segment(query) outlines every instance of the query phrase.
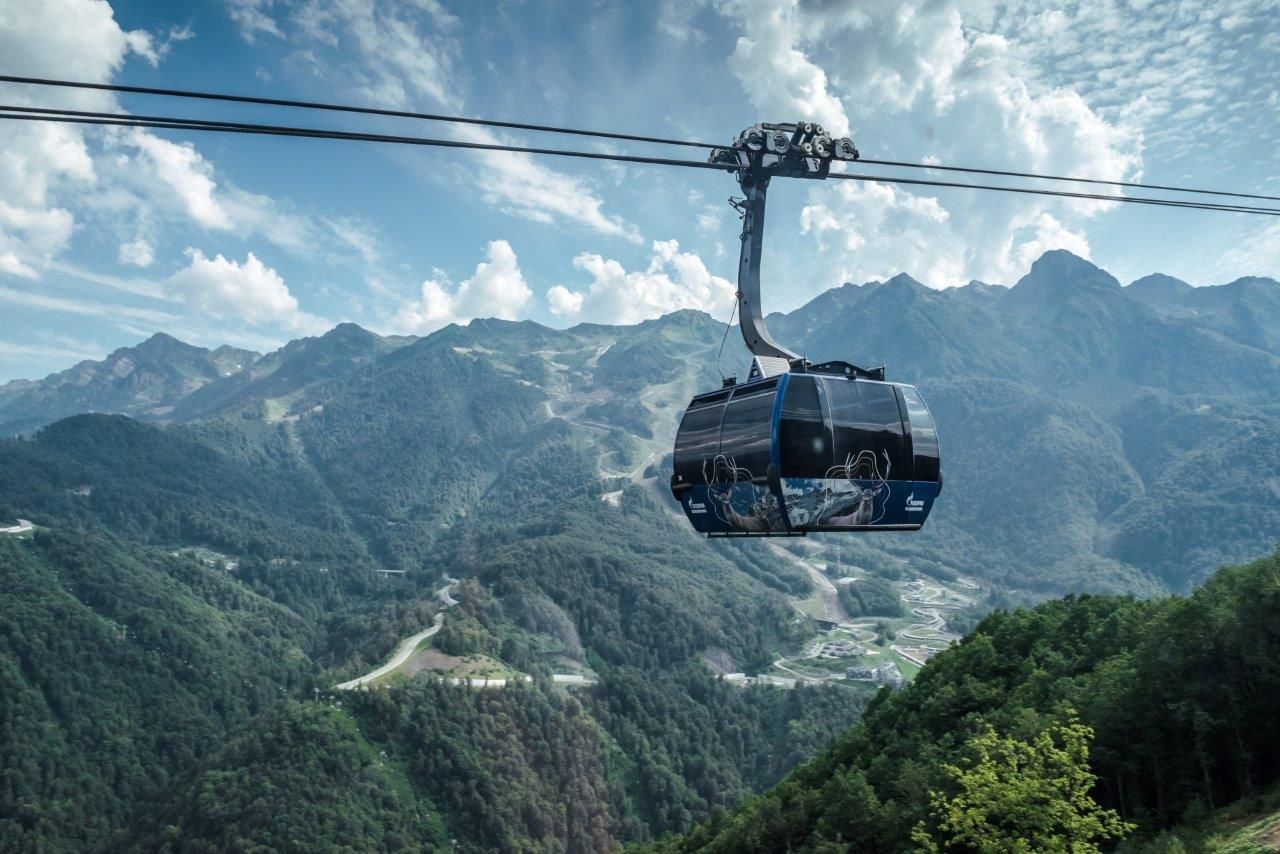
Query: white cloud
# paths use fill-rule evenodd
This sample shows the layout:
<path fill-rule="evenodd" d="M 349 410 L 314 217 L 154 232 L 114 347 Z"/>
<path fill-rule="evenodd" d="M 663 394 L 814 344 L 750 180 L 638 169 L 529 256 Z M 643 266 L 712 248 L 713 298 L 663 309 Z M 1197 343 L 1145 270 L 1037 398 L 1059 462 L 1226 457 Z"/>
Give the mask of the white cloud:
<path fill-rule="evenodd" d="M 66 209 L 15 206 L 0 199 L 0 271 L 27 278 L 38 278 L 37 266 L 42 268 L 69 243 L 74 226 L 73 216 Z"/>
<path fill-rule="evenodd" d="M 21 260 L 16 253 L 10 250 L 0 250 L 0 273 L 23 278 L 36 278 L 37 274 L 35 270 Z"/>
<path fill-rule="evenodd" d="M 226 0 L 232 20 L 238 25 L 242 37 L 250 43 L 254 43 L 259 35 L 269 35 L 283 39 L 283 34 L 274 18 L 270 15 L 269 11 L 273 5 L 273 0 Z"/>
<path fill-rule="evenodd" d="M 203 314 L 222 319 L 234 318 L 261 326 L 278 326 L 305 332 L 319 331 L 327 325 L 321 319 L 300 310 L 297 299 L 291 294 L 282 277 L 273 269 L 265 265 L 250 251 L 243 263 L 228 259 L 219 254 L 210 260 L 199 249 L 188 249 L 189 265 L 168 279 L 169 293 Z"/>
<path fill-rule="evenodd" d="M 736 18 L 742 30 L 729 61 L 729 67 L 741 82 L 753 104 L 766 121 L 817 121 L 836 137 L 849 134 L 849 123 L 843 106 L 837 97 L 830 92 L 826 73 L 800 50 L 802 15 L 797 0 L 738 0 L 723 4 L 723 9 Z"/>
<path fill-rule="evenodd" d="M 162 283 L 152 280 L 135 277 L 120 277 L 103 273 L 96 269 L 88 269 L 63 261 L 56 261 L 49 266 L 51 270 L 85 281 L 125 293 L 157 300 L 171 300 Z M 144 238 L 139 238 L 139 242 L 145 242 Z"/>
<path fill-rule="evenodd" d="M 607 236 L 620 237 L 638 244 L 642 239 L 637 228 L 619 217 L 603 213 L 603 201 L 593 190 L 586 180 L 542 166 L 531 155 L 525 154 L 482 151 L 476 154 L 482 165 L 475 178 L 486 202 L 511 214 L 538 222 L 551 223 L 561 220 L 576 222 Z M 451 133 L 460 139 L 490 144 L 504 142 L 498 136 L 482 128 L 459 126 Z"/>
<path fill-rule="evenodd" d="M 161 138 L 146 130 L 132 129 L 123 133 L 108 133 L 105 143 L 108 154 L 98 159 L 97 168 L 105 186 L 100 192 L 84 199 L 85 206 L 104 216 L 108 227 L 123 228 L 128 214 L 137 218 L 136 231 L 153 231 L 152 219 L 190 221 L 202 228 L 247 237 L 258 235 L 302 257 L 313 253 L 324 224 L 310 215 L 295 213 L 268 196 L 255 193 L 220 179 L 212 163 L 200 154 L 194 144 Z"/>
<path fill-rule="evenodd" d="M 158 328 L 170 329 L 179 319 L 173 314 L 148 308 L 112 303 L 106 303 L 89 299 L 52 296 L 27 289 L 17 289 L 0 286 L 0 302 L 19 305 L 48 311 L 109 319 L 119 324 L 125 320 L 144 324 L 154 330 Z"/>
<path fill-rule="evenodd" d="M 779 119 L 789 103 L 809 103 L 816 116 L 828 115 L 848 104 L 856 117 L 875 120 L 875 137 L 857 139 L 865 151 L 882 147 L 884 138 L 920 140 L 909 153 L 886 151 L 890 159 L 914 159 L 962 165 L 995 165 L 1020 171 L 1086 175 L 1111 180 L 1132 179 L 1140 175 L 1142 136 L 1124 117 L 1106 118 L 1073 89 L 1047 85 L 1003 35 L 981 31 L 982 14 L 965 19 L 957 3 L 847 5 L 786 0 L 742 0 L 720 6 L 742 29 L 740 44 L 758 40 L 762 51 L 749 66 L 737 50 L 729 65 L 759 107 Z M 827 182 L 811 186 L 799 224 L 825 251 L 813 264 L 820 285 L 882 278 L 905 269 L 929 285 L 944 286 L 970 280 L 1009 281 L 1024 272 L 1029 253 L 1060 247 L 1088 255 L 1081 223 L 1108 208 L 1108 203 L 991 194 L 959 190 L 914 190 L 904 186 Z M 1036 17 L 1042 33 L 1060 32 L 1065 22 L 1056 14 Z M 775 94 L 755 95 L 772 80 Z"/>
<path fill-rule="evenodd" d="M 1219 259 L 1214 259 L 1210 268 L 1200 271 L 1201 281 L 1214 282 L 1224 282 L 1247 276 L 1265 276 L 1280 279 L 1280 223 L 1272 222 L 1266 225 L 1260 225 L 1250 217 L 1242 216 L 1239 240 L 1224 252 Z"/>
<path fill-rule="evenodd" d="M 144 268 L 149 267 L 154 261 L 154 250 L 151 244 L 142 237 L 120 244 L 117 255 L 119 263 Z"/>
<path fill-rule="evenodd" d="M 210 165 L 190 143 L 177 143 L 162 139 L 144 130 L 134 129 L 129 135 L 129 141 L 142 152 L 158 178 L 175 196 L 185 211 L 194 221 L 207 228 L 226 229 L 231 227 L 232 221 L 224 207 L 214 196 L 217 187 Z"/>
<path fill-rule="evenodd" d="M 55 200 L 63 192 L 93 186 L 97 174 L 80 130 L 46 123 L 5 122 L 0 129 L 0 272 L 29 278 L 38 276 L 51 257 L 65 249 L 76 221 L 67 206 Z M 149 38 L 142 32 L 126 32 L 118 26 L 107 3 L 90 0 L 13 0 L 0 8 L 0 56 L 6 69 L 30 75 L 97 81 L 108 79 L 131 51 L 150 51 Z M 5 87 L 6 102 L 31 105 L 35 96 L 45 105 L 100 109 L 114 105 L 106 93 L 60 91 L 36 93 L 26 87 Z"/>
<path fill-rule="evenodd" d="M 1275 79 L 1277 64 L 1276 8 L 1273 0 L 1222 0 L 1209 4 L 1174 2 L 1099 2 L 1067 4 L 1049 14 L 1035 0 L 1011 0 L 995 15 L 988 0 L 961 1 L 969 24 L 1007 37 L 1023 63 L 1035 68 L 1049 83 L 1068 84 L 1096 108 L 1123 113 L 1140 104 L 1140 112 L 1130 114 L 1151 122 L 1146 141 L 1157 146 L 1163 166 L 1186 156 L 1200 159 L 1205 152 L 1221 158 L 1225 151 L 1249 145 L 1260 136 L 1274 136 L 1274 114 L 1264 108 L 1273 86 L 1255 85 L 1255 81 Z M 1211 107 L 1209 114 L 1192 108 L 1198 105 Z"/>
<path fill-rule="evenodd" d="M 700 44 L 706 41 L 706 34 L 694 24 L 693 20 L 701 4 L 690 0 L 661 0 L 658 9 L 658 29 L 678 42 Z"/>
<path fill-rule="evenodd" d="M 392 329 L 400 333 L 425 334 L 452 323 L 466 323 L 477 317 L 495 317 L 505 319 L 515 319 L 521 316 L 532 295 L 511 245 L 506 240 L 493 240 L 487 246 L 487 259 L 476 266 L 474 273 L 455 288 L 437 272 L 437 278 L 422 282 L 420 297 L 402 305 L 391 322 Z"/>
<path fill-rule="evenodd" d="M 547 293 L 548 308 L 554 314 L 571 320 L 618 324 L 631 324 L 681 309 L 698 309 L 716 316 L 727 316 L 734 302 L 736 287 L 725 279 L 711 274 L 699 256 L 693 253 L 680 251 L 676 240 L 653 242 L 653 254 L 646 270 L 627 272 L 619 262 L 591 253 L 582 253 L 573 260 L 574 267 L 588 274 L 592 279 L 585 290 L 573 290 L 563 285 L 555 285 Z"/>
<path fill-rule="evenodd" d="M 36 278 L 70 248 L 74 232 L 87 225 L 117 243 L 120 263 L 144 266 L 155 260 L 160 227 L 178 221 L 245 236 L 258 234 L 299 254 L 313 250 L 317 227 L 311 218 L 286 211 L 271 198 L 249 192 L 217 177 L 214 167 L 191 142 L 172 141 L 143 129 L 104 129 L 46 123 L 5 122 L 0 127 L 0 275 Z M 175 44 L 193 37 L 189 27 L 174 26 L 159 40 L 143 30 L 124 31 L 114 18 L 111 5 L 103 0 L 11 0 L 0 7 L 0 63 L 9 70 L 40 76 L 109 83 L 131 55 L 155 66 Z M 4 98 L 13 103 L 114 111 L 122 109 L 110 92 L 5 86 Z"/>
<path fill-rule="evenodd" d="M 696 227 L 699 232 L 705 234 L 715 234 L 721 231 L 725 214 L 725 207 L 718 205 L 705 205 L 698 214 L 696 218 Z"/>
<path fill-rule="evenodd" d="M 68 341 L 62 346 L 0 340 L 0 355 L 9 358 L 40 358 L 81 361 L 87 359 L 102 359 L 107 350 L 101 346 L 73 341 Z"/>
<path fill-rule="evenodd" d="M 390 0 L 375 5 L 362 0 L 312 0 L 299 8 L 293 18 L 301 34 L 312 42 L 316 50 L 328 50 L 327 60 L 313 63 L 319 73 L 339 75 L 356 98 L 400 109 L 428 108 L 467 113 L 463 86 L 457 68 L 462 48 L 454 34 L 460 21 L 435 0 Z M 603 234 L 639 243 L 642 239 L 636 227 L 620 217 L 605 213 L 603 200 L 588 180 L 541 164 L 529 155 L 479 151 L 473 155 L 477 162 L 453 171 L 460 181 L 476 183 L 485 202 L 515 216 L 545 223 L 569 222 Z M 445 132 L 457 140 L 491 144 L 515 141 L 476 126 L 449 126 Z M 433 166 L 432 177 L 438 176 L 438 166 Z"/>

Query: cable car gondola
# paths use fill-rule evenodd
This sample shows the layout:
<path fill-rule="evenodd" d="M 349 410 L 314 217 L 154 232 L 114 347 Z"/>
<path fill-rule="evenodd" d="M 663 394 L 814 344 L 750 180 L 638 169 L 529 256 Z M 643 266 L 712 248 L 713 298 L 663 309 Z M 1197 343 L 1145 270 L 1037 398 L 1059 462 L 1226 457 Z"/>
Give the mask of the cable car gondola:
<path fill-rule="evenodd" d="M 758 125 L 743 132 L 731 149 L 717 149 L 712 159 L 736 158 L 745 198 L 735 203 L 744 219 L 738 293 L 742 334 L 754 357 L 748 381 L 726 380 L 723 388 L 695 396 L 684 414 L 675 441 L 671 490 L 696 530 L 711 536 L 745 535 L 794 536 L 816 531 L 854 531 L 917 530 L 923 525 L 942 486 L 937 431 L 924 399 L 913 385 L 885 382 L 884 368 L 866 369 L 840 361 L 814 365 L 774 342 L 763 323 L 759 297 L 759 268 L 765 196 L 772 175 L 825 178 L 833 154 L 842 160 L 858 157 L 850 140 L 832 141 L 811 124 L 795 125 Z"/>

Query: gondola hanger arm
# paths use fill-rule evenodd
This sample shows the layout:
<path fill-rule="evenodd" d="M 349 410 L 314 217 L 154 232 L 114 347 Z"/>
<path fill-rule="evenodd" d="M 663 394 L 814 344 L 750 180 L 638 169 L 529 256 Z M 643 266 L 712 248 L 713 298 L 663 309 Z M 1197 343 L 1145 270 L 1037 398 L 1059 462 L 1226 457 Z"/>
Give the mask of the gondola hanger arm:
<path fill-rule="evenodd" d="M 763 243 L 765 205 L 769 183 L 773 177 L 823 179 L 827 177 L 833 160 L 854 161 L 860 155 L 850 138 L 832 139 L 819 124 L 802 122 L 787 124 L 759 123 L 743 130 L 729 147 L 713 149 L 709 163 L 738 166 L 737 177 L 744 195 L 742 199 L 730 198 L 730 203 L 740 214 L 742 221 L 737 297 L 741 331 L 748 350 L 756 357 L 752 369 L 752 376 L 781 372 L 793 367 L 803 368 L 806 360 L 773 340 L 765 325 L 761 301 L 760 271 Z"/>

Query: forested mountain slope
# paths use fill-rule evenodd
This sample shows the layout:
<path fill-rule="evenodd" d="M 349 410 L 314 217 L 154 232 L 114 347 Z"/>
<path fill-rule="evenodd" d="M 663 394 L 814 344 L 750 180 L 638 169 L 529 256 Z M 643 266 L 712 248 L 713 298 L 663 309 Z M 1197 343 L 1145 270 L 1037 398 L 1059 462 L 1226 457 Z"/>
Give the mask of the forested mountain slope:
<path fill-rule="evenodd" d="M 809 588 L 803 573 L 770 552 L 736 546 L 710 553 L 642 482 L 622 490 L 616 505 L 600 498 L 614 483 L 597 469 L 611 444 L 626 462 L 635 451 L 626 432 L 572 423 L 590 405 L 566 389 L 567 418 L 547 416 L 544 396 L 509 367 L 516 353 L 470 357 L 462 338 L 412 345 L 391 354 L 384 385 L 339 384 L 300 421 L 219 418 L 161 429 L 117 416 L 80 416 L 51 425 L 35 438 L 0 444 L 0 514 L 29 518 L 54 531 L 116 532 L 141 543 L 211 561 L 221 579 L 276 600 L 306 633 L 310 678 L 325 691 L 431 620 L 442 571 L 475 578 L 448 620 L 449 654 L 491 656 L 542 679 L 570 664 L 593 673 L 601 686 L 572 701 L 550 683 L 490 695 L 439 685 L 424 699 L 410 689 L 372 697 L 324 695 L 321 705 L 342 702 L 380 751 L 393 751 L 408 775 L 386 778 L 427 814 L 437 809 L 452 839 L 507 848 L 572 838 L 564 793 L 584 776 L 598 780 L 574 802 L 594 817 L 583 848 L 685 828 L 717 806 L 727 806 L 774 780 L 855 719 L 865 695 L 838 687 L 779 693 L 718 684 L 701 660 L 710 651 L 733 667 L 759 666 L 804 638 L 808 622 L 796 616 L 786 596 Z M 192 779 L 165 792 L 139 792 L 82 840 L 87 848 L 108 847 L 118 833 L 158 843 L 216 846 L 231 838 L 213 834 L 206 786 Z M 230 770 L 246 751 L 229 748 L 199 767 L 220 781 L 232 831 L 254 821 L 253 775 Z M 444 696 L 449 714 L 433 716 L 429 741 L 410 736 L 386 714 L 411 715 L 419 703 L 439 708 Z M 357 798 L 351 807 L 376 833 L 400 834 L 404 827 Z M 456 422 L 475 419 L 481 430 L 448 434 L 441 408 Z M 248 721 L 236 739 L 259 739 L 274 723 Z M 93 714 L 93 698 L 81 695 L 68 722 Z M 306 775 L 280 768 L 281 787 L 303 786 Z M 361 768 L 356 760 L 330 769 L 338 781 Z M 143 677 L 122 661 L 115 678 L 126 683 Z M 568 701 L 580 708 L 567 723 L 553 713 Z M 272 698 L 281 703 L 311 692 L 290 689 Z M 514 800 L 466 795 L 477 786 Z M 548 757 L 580 756 L 583 760 L 547 767 Z M 14 630 L 25 633 L 29 615 L 17 610 Z M 532 753 L 509 753 L 507 743 L 527 744 Z M 608 402 L 598 399 L 596 417 L 608 417 Z M 34 838 L 72 832 L 56 825 Z M 405 576 L 378 577 L 381 568 L 402 570 Z M 388 410 L 367 402 L 385 392 Z M 585 360 L 604 347 L 592 343 L 580 356 Z M 143 817 L 159 810 L 167 825 Z M 13 749 L 33 749 L 26 736 Z M 110 559 L 95 569 L 110 576 Z"/>
<path fill-rule="evenodd" d="M 686 836 L 653 846 L 659 851 L 826 851 L 897 852 L 916 849 L 913 831 L 921 827 L 947 849 L 929 793 L 949 794 L 955 782 L 943 766 L 966 763 L 974 738 L 987 726 L 1027 741 L 1050 724 L 1076 715 L 1095 732 L 1089 755 L 1096 801 L 1136 824 L 1135 849 L 1164 829 L 1204 817 L 1207 810 L 1259 794 L 1280 777 L 1280 723 L 1274 713 L 1275 698 L 1280 695 L 1280 554 L 1243 567 L 1222 569 L 1191 595 L 1148 601 L 1100 597 L 1070 597 L 1022 611 L 989 615 L 961 644 L 937 656 L 907 689 L 878 696 L 860 723 L 776 788 Z M 1035 816 L 1009 817 L 1007 821 L 1035 821 Z"/>
<path fill-rule="evenodd" d="M 138 817 L 231 729 L 301 688 L 314 668 L 306 652 L 317 643 L 316 630 L 298 615 L 255 594 L 224 572 L 189 556 L 171 556 L 103 534 L 39 533 L 32 540 L 0 539 L 0 749 L 0 848 L 7 850 L 90 850 L 105 845 L 116 831 Z"/>
<path fill-rule="evenodd" d="M 1164 586 L 1182 589 L 1219 565 L 1268 553 L 1280 539 L 1280 399 L 1280 357 L 1200 323 L 1200 318 L 1159 313 L 1094 265 L 1062 251 L 1047 252 L 1014 287 L 974 300 L 969 287 L 937 292 L 901 276 L 881 284 L 837 288 L 773 324 L 781 339 L 816 361 L 841 357 L 865 364 L 888 364 L 890 377 L 918 383 L 939 424 L 947 488 L 922 534 L 891 544 L 899 553 L 1044 594 L 1081 590 L 1149 592 Z M 1251 314 L 1253 325 L 1274 327 L 1280 320 L 1260 310 Z M 1252 285 L 1280 294 L 1280 282 L 1257 279 Z"/>

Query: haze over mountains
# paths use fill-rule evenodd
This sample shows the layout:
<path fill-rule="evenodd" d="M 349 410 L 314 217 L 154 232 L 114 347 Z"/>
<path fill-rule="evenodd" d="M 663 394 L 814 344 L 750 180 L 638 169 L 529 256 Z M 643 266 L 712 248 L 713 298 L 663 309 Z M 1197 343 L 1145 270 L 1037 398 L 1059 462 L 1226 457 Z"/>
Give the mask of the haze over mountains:
<path fill-rule="evenodd" d="M 759 541 L 705 542 L 690 531 L 666 491 L 671 437 L 690 396 L 720 384 L 716 361 L 724 324 L 686 310 L 633 326 L 552 330 L 534 323 L 481 320 L 415 340 L 384 338 L 349 324 L 266 355 L 189 347 L 163 335 L 46 379 L 0 386 L 0 423 L 27 438 L 0 441 L 0 523 L 29 518 L 42 528 L 32 540 L 0 539 L 0 731 L 0 845 L 218 849 L 246 844 L 274 809 L 301 839 L 444 845 L 454 836 L 474 850 L 525 846 L 589 850 L 684 829 L 775 781 L 858 717 L 867 695 L 825 686 L 788 692 L 730 687 L 711 670 L 761 670 L 812 633 L 793 605 L 811 586 L 791 552 Z M 887 365 L 890 378 L 917 383 L 939 422 L 947 487 L 920 534 L 819 538 L 786 545 L 872 575 L 903 571 L 980 580 L 990 607 L 1083 590 L 1147 594 L 1186 589 L 1218 566 L 1270 553 L 1280 537 L 1280 351 L 1268 337 L 1280 328 L 1280 283 L 1256 278 L 1192 293 L 1168 279 L 1125 288 L 1102 270 L 1065 252 L 1048 252 L 1013 289 L 977 285 L 935 292 L 902 275 L 883 283 L 837 288 L 770 324 L 777 337 L 811 357 Z M 398 641 L 432 624 L 444 575 L 465 580 L 435 644 L 452 655 L 485 657 L 535 679 L 530 685 L 473 695 L 427 679 L 307 709 L 318 694 L 382 661 Z M 594 675 L 597 686 L 568 695 L 549 676 L 566 668 Z M 742 375 L 747 354 L 732 334 L 720 364 Z M 307 742 L 323 743 L 333 762 L 316 762 Z"/>

